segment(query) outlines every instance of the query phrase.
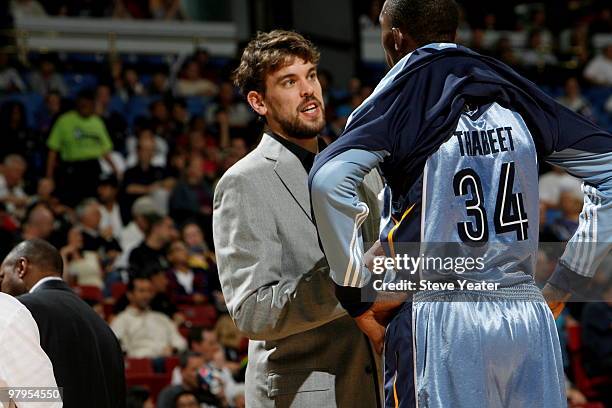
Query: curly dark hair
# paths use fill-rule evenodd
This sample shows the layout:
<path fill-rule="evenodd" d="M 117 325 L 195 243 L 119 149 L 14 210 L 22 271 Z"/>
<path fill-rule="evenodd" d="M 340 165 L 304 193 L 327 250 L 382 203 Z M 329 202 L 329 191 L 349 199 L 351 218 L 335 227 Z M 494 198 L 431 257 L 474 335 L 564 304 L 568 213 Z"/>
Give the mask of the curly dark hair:
<path fill-rule="evenodd" d="M 251 40 L 243 51 L 239 67 L 233 72 L 233 80 L 236 87 L 246 96 L 250 91 L 265 92 L 265 79 L 267 75 L 291 63 L 296 56 L 306 61 L 317 65 L 321 54 L 312 43 L 297 32 L 281 30 L 275 30 L 267 33 L 259 32 L 255 39 Z"/>

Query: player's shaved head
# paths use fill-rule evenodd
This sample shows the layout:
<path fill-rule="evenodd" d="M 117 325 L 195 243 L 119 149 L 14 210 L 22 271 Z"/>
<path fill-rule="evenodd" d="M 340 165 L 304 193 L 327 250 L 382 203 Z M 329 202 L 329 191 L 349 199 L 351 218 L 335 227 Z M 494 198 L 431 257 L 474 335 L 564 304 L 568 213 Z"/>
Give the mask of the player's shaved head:
<path fill-rule="evenodd" d="M 52 245 L 46 241 L 41 239 L 33 239 L 20 242 L 7 256 L 5 262 L 14 262 L 22 257 L 27 260 L 29 264 L 48 275 L 61 275 L 63 270 L 63 260 L 58 250 Z"/>
<path fill-rule="evenodd" d="M 453 42 L 458 25 L 459 14 L 458 7 L 454 0 L 387 0 L 384 5 L 382 12 L 388 14 L 391 20 L 391 24 L 395 27 L 399 28 L 413 39 L 418 46 L 420 46 L 435 42 Z"/>

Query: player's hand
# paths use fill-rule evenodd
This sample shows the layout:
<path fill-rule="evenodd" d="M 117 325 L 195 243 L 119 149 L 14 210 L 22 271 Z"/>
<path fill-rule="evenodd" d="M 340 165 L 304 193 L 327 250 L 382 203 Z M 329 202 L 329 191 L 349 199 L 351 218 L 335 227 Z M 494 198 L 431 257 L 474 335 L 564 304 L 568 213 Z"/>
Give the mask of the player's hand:
<path fill-rule="evenodd" d="M 565 303 L 570 297 L 572 295 L 547 283 L 543 288 L 542 293 L 548 305 L 552 312 L 555 319 L 559 317 L 565 307 Z"/>
<path fill-rule="evenodd" d="M 376 318 L 374 312 L 371 307 L 365 312 L 361 315 L 355 318 L 355 321 L 358 327 L 366 334 L 373 344 L 375 349 L 378 354 L 382 354 L 384 344 L 385 328 Z"/>
<path fill-rule="evenodd" d="M 364 255 L 364 262 L 369 271 L 373 271 L 374 267 L 374 259 L 385 255 L 383 247 L 379 239 L 372 246 Z"/>
<path fill-rule="evenodd" d="M 393 317 L 398 309 L 403 304 L 403 300 L 399 300 L 396 298 L 392 300 L 377 301 L 364 313 L 356 318 L 354 318 L 359 328 L 369 337 L 373 344 L 377 353 L 382 354 L 386 326 Z"/>

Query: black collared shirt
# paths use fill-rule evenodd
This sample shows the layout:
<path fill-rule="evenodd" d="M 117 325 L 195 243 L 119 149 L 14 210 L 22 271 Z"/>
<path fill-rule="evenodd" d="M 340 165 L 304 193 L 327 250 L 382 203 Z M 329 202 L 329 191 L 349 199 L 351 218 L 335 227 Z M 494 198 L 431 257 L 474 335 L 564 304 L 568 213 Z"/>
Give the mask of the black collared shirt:
<path fill-rule="evenodd" d="M 309 173 L 313 165 L 316 154 L 315 154 L 292 142 L 275 133 L 268 130 L 266 133 L 268 134 L 280 143 L 296 156 L 299 159 L 307 173 Z M 326 147 L 326 145 L 322 138 L 318 137 L 319 153 Z"/>

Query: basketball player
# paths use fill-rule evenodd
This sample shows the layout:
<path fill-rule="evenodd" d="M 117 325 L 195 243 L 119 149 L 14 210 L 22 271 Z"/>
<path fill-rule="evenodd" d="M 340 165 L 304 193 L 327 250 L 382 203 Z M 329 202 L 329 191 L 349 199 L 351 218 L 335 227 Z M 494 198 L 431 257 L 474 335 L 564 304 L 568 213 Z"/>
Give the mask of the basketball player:
<path fill-rule="evenodd" d="M 454 43 L 458 17 L 454 0 L 386 0 L 381 13 L 382 44 L 391 69 L 368 99 L 350 115 L 344 134 L 318 157 L 310 173 L 311 200 L 322 246 L 330 265 L 338 299 L 373 341 L 380 343 L 385 335 L 385 386 L 387 407 L 566 407 L 560 347 L 553 316 L 533 279 L 538 242 L 538 161 L 539 157 L 564 168 L 584 181 L 585 203 L 579 227 L 543 292 L 556 315 L 571 292 L 583 289 L 612 244 L 612 136 L 557 103 L 505 65 Z M 386 306 L 362 301 L 361 290 L 374 280 L 363 260 L 363 245 L 355 231 L 370 209 L 354 195 L 363 175 L 379 165 L 387 183 L 380 239 L 387 256 L 411 253 L 405 243 L 419 242 L 422 257 L 450 254 L 482 256 L 484 269 L 460 270 L 420 267 L 420 282 L 454 283 L 469 282 L 476 290 L 424 290 L 414 294 L 413 303 L 405 303 L 385 330 L 376 317 Z M 483 281 L 498 289 L 486 291 L 473 285 Z"/>

